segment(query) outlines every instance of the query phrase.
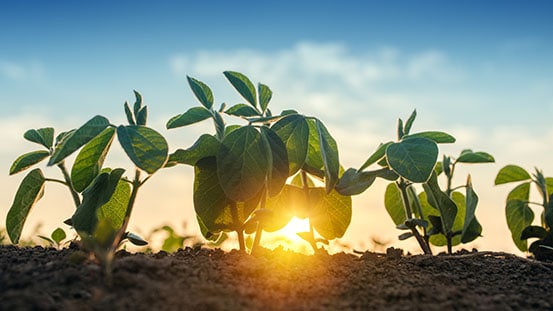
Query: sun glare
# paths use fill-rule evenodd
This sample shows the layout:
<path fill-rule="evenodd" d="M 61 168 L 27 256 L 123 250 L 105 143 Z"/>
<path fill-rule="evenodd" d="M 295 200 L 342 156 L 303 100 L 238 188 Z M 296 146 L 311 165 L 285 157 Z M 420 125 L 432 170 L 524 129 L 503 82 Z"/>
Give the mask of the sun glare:
<path fill-rule="evenodd" d="M 304 240 L 295 233 L 301 232 L 305 232 L 309 231 L 309 223 L 308 219 L 301 219 L 293 217 L 287 225 L 279 231 L 272 233 L 270 238 L 266 242 L 271 248 L 275 248 L 281 246 L 286 249 L 302 253 L 309 253 L 312 251 L 310 245 Z"/>

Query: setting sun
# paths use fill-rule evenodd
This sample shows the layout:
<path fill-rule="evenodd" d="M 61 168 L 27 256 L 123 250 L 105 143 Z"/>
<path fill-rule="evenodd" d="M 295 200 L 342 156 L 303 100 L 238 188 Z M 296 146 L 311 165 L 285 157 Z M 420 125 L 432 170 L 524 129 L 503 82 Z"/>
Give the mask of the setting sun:
<path fill-rule="evenodd" d="M 309 232 L 309 223 L 308 219 L 300 219 L 294 216 L 290 221 L 285 227 L 280 230 L 276 232 L 267 234 L 267 239 L 266 243 L 271 248 L 275 248 L 281 246 L 286 249 L 289 249 L 297 252 L 304 253 L 308 253 L 312 252 L 312 250 L 308 243 L 296 234 L 299 232 Z"/>

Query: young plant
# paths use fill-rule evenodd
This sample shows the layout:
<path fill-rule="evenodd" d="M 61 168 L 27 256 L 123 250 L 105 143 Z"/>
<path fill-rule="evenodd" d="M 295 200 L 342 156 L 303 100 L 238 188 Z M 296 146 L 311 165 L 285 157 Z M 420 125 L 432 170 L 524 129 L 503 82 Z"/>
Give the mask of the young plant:
<path fill-rule="evenodd" d="M 132 111 L 127 102 L 124 106 L 129 125 L 114 126 L 104 116 L 96 116 L 77 129 L 61 133 L 53 143 L 54 131 L 51 127 L 27 131 L 24 136 L 27 140 L 40 144 L 45 149 L 21 155 L 13 164 L 10 170 L 10 174 L 18 173 L 48 158 L 48 166 L 57 166 L 62 172 L 64 180 L 45 178 L 40 168 L 36 168 L 26 175 L 20 185 L 6 219 L 6 227 L 12 243 L 17 243 L 26 219 L 31 209 L 42 198 L 46 181 L 63 184 L 69 189 L 77 210 L 67 222 L 73 226 L 80 236 L 85 247 L 94 252 L 97 258 L 105 265 L 108 272 L 113 254 L 123 240 L 127 239 L 134 243 L 144 245 L 145 241 L 133 234 L 126 231 L 139 189 L 154 173 L 165 165 L 168 157 L 168 147 L 164 138 L 154 130 L 146 126 L 147 116 L 147 107 L 142 105 L 142 96 L 135 91 L 136 100 Z M 134 177 L 130 180 L 123 176 L 125 170 L 120 168 L 103 168 L 104 162 L 115 136 L 127 155 L 135 165 Z M 70 173 L 66 168 L 65 159 L 79 149 Z M 142 178 L 144 172 L 147 176 Z"/>
<path fill-rule="evenodd" d="M 69 241 L 63 241 L 65 240 L 67 236 L 64 230 L 63 229 L 58 227 L 51 233 L 49 237 L 41 235 L 37 236 L 47 242 L 50 246 L 55 248 L 59 250 L 69 243 Z"/>
<path fill-rule="evenodd" d="M 506 206 L 506 213 L 507 223 L 512 235 L 512 239 L 519 250 L 524 251 L 530 251 L 538 260 L 553 259 L 553 234 L 551 230 L 553 223 L 553 178 L 544 176 L 542 171 L 536 168 L 535 173 L 531 175 L 524 169 L 515 165 L 507 165 L 500 170 L 497 175 L 495 181 L 495 185 L 510 183 L 515 182 L 521 182 L 507 195 Z M 534 217 L 534 213 L 529 205 L 541 206 L 543 210 L 540 217 L 541 221 L 541 225 L 533 225 Z M 535 202 L 530 200 L 530 190 L 531 184 L 535 184 L 541 198 L 541 202 Z M 538 238 L 528 247 L 527 240 L 531 238 Z"/>
<path fill-rule="evenodd" d="M 453 238 L 460 235 L 460 241 L 468 242 L 480 235 L 481 228 L 474 216 L 478 196 L 473 191 L 469 176 L 466 186 L 467 192 L 466 197 L 450 188 L 456 163 L 468 163 L 489 162 L 494 160 L 488 154 L 466 150 L 455 160 L 445 156 L 443 162 L 438 162 L 438 143 L 455 143 L 455 138 L 445 132 L 431 131 L 410 134 L 411 128 L 416 116 L 415 110 L 405 123 L 399 118 L 397 130 L 398 141 L 381 144 L 359 169 L 350 168 L 345 172 L 337 186 L 337 191 L 344 195 L 353 195 L 360 194 L 373 184 L 377 176 L 392 182 L 388 186 L 385 193 L 385 207 L 399 230 L 409 230 L 399 236 L 400 241 L 414 236 L 425 254 L 431 254 L 430 243 L 449 246 L 447 251 L 451 252 L 451 246 L 457 243 Z M 447 179 L 447 187 L 445 192 L 440 189 L 437 178 L 444 171 Z M 424 191 L 418 196 L 414 184 L 422 184 Z M 381 167 L 371 171 L 364 170 L 375 163 Z"/>
<path fill-rule="evenodd" d="M 316 118 L 303 116 L 289 109 L 274 117 L 268 105 L 273 93 L 265 84 L 258 84 L 257 92 L 252 82 L 242 73 L 227 71 L 223 75 L 247 102 L 234 105 L 228 108 L 223 104 L 218 111 L 213 108 L 213 97 L 211 89 L 201 81 L 188 77 L 189 86 L 201 104 L 169 120 L 167 124 L 168 129 L 189 125 L 209 118 L 214 120 L 216 135 L 204 134 L 187 150 L 178 149 L 170 156 L 169 165 L 180 163 L 195 166 L 194 206 L 202 233 L 207 239 L 215 239 L 221 232 L 232 231 L 237 232 L 240 249 L 245 250 L 244 230 L 256 232 L 253 249 L 259 245 L 262 231 L 273 231 L 284 227 L 294 214 L 285 211 L 289 192 L 299 189 L 313 198 L 314 204 L 325 210 L 317 212 L 322 228 L 332 227 L 334 221 L 330 220 L 332 208 L 320 202 L 338 200 L 332 191 L 338 179 L 339 167 L 336 143 L 322 123 Z M 306 178 L 308 173 L 323 179 L 325 184 L 324 193 L 309 187 Z M 305 182 L 301 188 L 286 185 L 287 179 L 301 171 Z M 222 114 L 243 118 L 248 124 L 226 126 Z M 350 224 L 347 211 L 340 220 L 342 224 Z M 349 201 L 349 213 L 351 218 L 351 201 Z M 335 232 L 328 237 L 335 238 Z"/>

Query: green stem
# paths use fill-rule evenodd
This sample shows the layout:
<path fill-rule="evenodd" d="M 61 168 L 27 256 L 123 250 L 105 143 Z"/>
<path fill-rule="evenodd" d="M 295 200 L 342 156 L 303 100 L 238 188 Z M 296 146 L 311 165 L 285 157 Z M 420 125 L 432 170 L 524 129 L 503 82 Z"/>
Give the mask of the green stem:
<path fill-rule="evenodd" d="M 308 205 L 309 203 L 309 189 L 307 173 L 303 170 L 301 170 L 301 176 L 302 184 L 305 196 L 306 196 L 306 201 Z M 313 226 L 309 218 L 308 217 L 310 231 L 309 232 L 309 240 L 307 240 L 313 249 L 316 254 L 318 250 L 315 239 Z"/>
<path fill-rule="evenodd" d="M 73 187 L 70 175 L 65 167 L 64 160 L 57 165 L 60 169 L 61 170 L 65 180 L 66 184 L 70 191 L 76 208 L 81 204 L 80 198 L 78 193 Z"/>
<path fill-rule="evenodd" d="M 451 234 L 447 234 L 449 235 L 446 235 L 447 245 L 448 254 L 452 254 L 452 238 Z"/>
<path fill-rule="evenodd" d="M 413 214 L 410 206 L 407 191 L 407 185 L 404 179 L 400 177 L 399 181 L 396 182 L 400 190 L 402 196 L 403 204 L 405 208 L 407 219 L 411 219 Z M 428 244 L 422 237 L 420 233 L 416 228 L 416 225 L 410 228 L 421 248 L 425 254 L 432 254 L 431 250 Z"/>
<path fill-rule="evenodd" d="M 240 250 L 245 251 L 246 251 L 244 235 L 243 229 L 238 217 L 238 212 L 236 202 L 233 201 L 231 204 L 231 213 L 233 220 L 234 226 L 241 229 L 236 229 L 237 237 L 238 237 L 239 245 Z"/>
<path fill-rule="evenodd" d="M 255 235 L 254 242 L 252 246 L 252 254 L 259 246 L 261 237 L 263 230 L 263 226 L 262 221 L 258 221 Z M 266 179 L 260 203 L 260 209 L 265 209 L 268 189 L 268 183 Z"/>

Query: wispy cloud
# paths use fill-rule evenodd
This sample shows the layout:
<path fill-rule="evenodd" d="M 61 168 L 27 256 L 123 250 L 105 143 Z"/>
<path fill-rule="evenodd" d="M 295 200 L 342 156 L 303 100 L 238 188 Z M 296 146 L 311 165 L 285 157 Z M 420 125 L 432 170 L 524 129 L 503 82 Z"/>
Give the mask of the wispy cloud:
<path fill-rule="evenodd" d="M 2 77 L 14 81 L 21 81 L 38 80 L 44 78 L 44 71 L 43 67 L 40 63 L 36 62 L 31 62 L 23 63 L 5 60 L 0 60 L 0 77 Z"/>

